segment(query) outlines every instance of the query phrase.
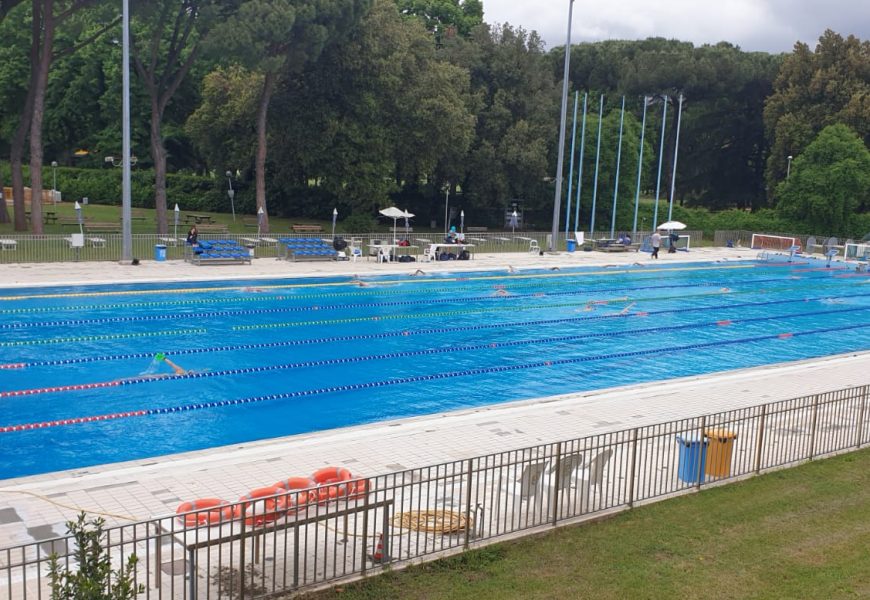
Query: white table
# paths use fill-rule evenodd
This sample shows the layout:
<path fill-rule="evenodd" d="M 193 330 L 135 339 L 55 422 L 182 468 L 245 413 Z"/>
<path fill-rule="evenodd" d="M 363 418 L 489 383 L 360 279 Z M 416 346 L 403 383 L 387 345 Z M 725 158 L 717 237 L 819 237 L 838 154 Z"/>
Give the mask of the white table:
<path fill-rule="evenodd" d="M 2 251 L 12 251 L 16 250 L 17 246 L 17 241 L 12 239 L 0 239 L 0 248 L 2 248 Z"/>
<path fill-rule="evenodd" d="M 394 244 L 373 244 L 369 246 L 370 251 L 367 257 L 367 259 L 373 255 L 372 251 L 377 251 L 373 254 L 377 257 L 377 262 L 389 262 L 391 255 L 410 254 L 416 254 L 417 246 L 410 246 Z M 407 250 L 407 252 L 402 251 Z"/>

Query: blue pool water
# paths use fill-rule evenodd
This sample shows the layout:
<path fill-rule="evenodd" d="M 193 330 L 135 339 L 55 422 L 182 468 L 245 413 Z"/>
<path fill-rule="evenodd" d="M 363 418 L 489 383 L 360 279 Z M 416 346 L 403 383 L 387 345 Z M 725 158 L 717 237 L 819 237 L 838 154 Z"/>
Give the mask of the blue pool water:
<path fill-rule="evenodd" d="M 870 278 L 816 264 L 721 263 L 509 273 L 498 272 L 369 278 L 364 285 L 346 278 L 102 286 L 0 290 L 0 478 L 141 458 L 401 417 L 870 349 Z M 167 365 L 151 360 L 160 351 L 192 374 L 175 378 Z"/>

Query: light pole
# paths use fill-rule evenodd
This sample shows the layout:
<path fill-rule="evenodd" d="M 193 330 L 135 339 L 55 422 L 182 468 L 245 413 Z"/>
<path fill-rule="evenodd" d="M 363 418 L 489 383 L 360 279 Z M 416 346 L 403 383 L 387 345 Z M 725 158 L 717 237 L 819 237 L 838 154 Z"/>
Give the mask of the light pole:
<path fill-rule="evenodd" d="M 122 0 L 122 142 L 122 248 L 121 261 L 125 263 L 131 263 L 133 258 L 132 253 L 132 225 L 131 202 L 131 138 L 130 105 L 130 27 L 129 0 Z"/>
<path fill-rule="evenodd" d="M 790 168 L 793 157 L 794 156 L 790 155 L 788 156 L 787 157 L 787 173 L 786 178 L 788 181 L 790 174 Z"/>
<path fill-rule="evenodd" d="M 234 198 L 235 192 L 233 188 L 232 183 L 231 176 L 232 178 L 232 171 L 226 171 L 226 175 L 228 182 L 229 189 L 228 190 L 228 194 L 231 204 L 232 217 L 234 222 L 235 222 L 234 202 Z"/>
<path fill-rule="evenodd" d="M 57 204 L 57 196 L 56 173 L 56 169 L 58 165 L 57 161 L 52 161 L 51 164 L 53 176 L 52 198 L 53 204 Z"/>
<path fill-rule="evenodd" d="M 449 226 L 448 208 L 449 204 L 449 193 L 450 185 L 448 181 L 445 188 L 445 238 L 448 232 Z"/>
<path fill-rule="evenodd" d="M 564 61 L 560 124 L 558 154 L 554 198 L 553 218 L 549 250 L 554 252 L 559 228 L 559 222 L 561 207 L 563 165 L 567 115 L 569 69 L 570 61 L 573 0 L 569 0 L 568 22 Z"/>

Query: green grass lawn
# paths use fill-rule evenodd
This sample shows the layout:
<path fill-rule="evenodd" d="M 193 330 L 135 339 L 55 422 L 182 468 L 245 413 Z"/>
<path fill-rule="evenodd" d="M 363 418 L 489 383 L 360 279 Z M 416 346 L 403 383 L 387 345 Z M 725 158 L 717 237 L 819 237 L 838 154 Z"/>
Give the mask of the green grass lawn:
<path fill-rule="evenodd" d="M 493 546 L 303 597 L 309 600 L 410 598 L 417 599 L 575 599 L 630 599 L 747 598 L 762 599 L 805 598 L 809 599 L 870 598 L 870 449 L 849 454 L 632 510 L 603 521 L 558 529 L 546 534 Z"/>

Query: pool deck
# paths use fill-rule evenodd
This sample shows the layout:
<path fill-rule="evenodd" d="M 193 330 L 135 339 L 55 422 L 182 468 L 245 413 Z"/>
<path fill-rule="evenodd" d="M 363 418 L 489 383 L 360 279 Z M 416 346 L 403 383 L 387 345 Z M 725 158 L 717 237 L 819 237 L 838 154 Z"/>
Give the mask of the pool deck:
<path fill-rule="evenodd" d="M 536 399 L 274 439 L 181 454 L 0 481 L 0 547 L 43 540 L 66 533 L 64 524 L 82 510 L 105 516 L 109 525 L 173 513 L 180 502 L 208 496 L 234 500 L 249 490 L 292 476 L 306 475 L 325 465 L 341 465 L 362 476 L 381 474 L 463 458 L 754 405 L 853 386 L 870 385 L 870 351 L 689 378 Z M 657 262 L 640 253 L 608 254 L 581 252 L 537 256 L 526 253 L 481 254 L 469 262 L 379 264 L 375 262 L 294 263 L 269 259 L 256 259 L 252 265 L 198 267 L 180 261 L 146 262 L 137 266 L 103 263 L 1 265 L 0 279 L 5 287 L 104 283 L 126 281 L 189 281 L 244 278 L 248 279 L 352 274 L 360 276 L 413 273 L 418 268 L 428 273 L 479 270 L 624 266 L 637 263 L 653 269 L 657 264 L 755 259 L 757 252 L 747 249 L 699 248 L 689 253 L 663 254 Z"/>

